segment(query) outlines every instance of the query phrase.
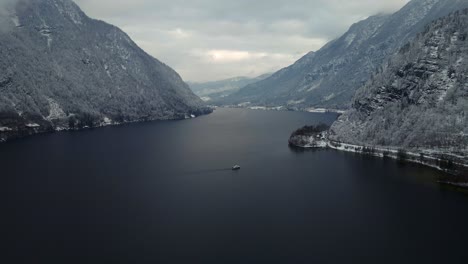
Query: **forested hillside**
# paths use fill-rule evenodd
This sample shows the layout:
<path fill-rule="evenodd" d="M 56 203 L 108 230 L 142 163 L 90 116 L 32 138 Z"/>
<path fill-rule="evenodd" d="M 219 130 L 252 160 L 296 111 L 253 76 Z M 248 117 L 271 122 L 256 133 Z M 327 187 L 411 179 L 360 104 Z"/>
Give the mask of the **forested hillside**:
<path fill-rule="evenodd" d="M 466 157 L 468 153 L 468 30 L 468 9 L 456 12 L 431 24 L 413 41 L 407 44 L 386 64 L 373 76 L 369 82 L 356 93 L 352 110 L 341 116 L 337 122 L 332 126 L 330 138 L 347 143 L 380 146 L 389 146 L 410 149 L 426 149 L 445 152 Z"/>
<path fill-rule="evenodd" d="M 47 131 L 99 126 L 103 125 L 144 120 L 171 119 L 184 118 L 209 112 L 202 102 L 189 88 L 176 72 L 163 63 L 144 52 L 121 30 L 105 22 L 89 19 L 72 0 L 21 0 L 1 4 L 0 24 L 0 140 Z"/>
<path fill-rule="evenodd" d="M 454 11 L 468 7 L 468 0 L 413 0 L 397 12 L 390 15 L 376 15 L 355 24 L 342 36 L 332 41 L 316 52 L 312 52 L 306 55 L 294 64 L 277 72 L 265 80 L 252 84 L 220 101 L 220 104 L 230 105 L 235 104 L 263 106 L 282 106 L 290 108 L 303 109 L 313 107 L 336 109 L 346 109 L 350 107 L 356 90 L 363 86 L 377 69 L 404 45 L 422 31 L 427 24 Z"/>

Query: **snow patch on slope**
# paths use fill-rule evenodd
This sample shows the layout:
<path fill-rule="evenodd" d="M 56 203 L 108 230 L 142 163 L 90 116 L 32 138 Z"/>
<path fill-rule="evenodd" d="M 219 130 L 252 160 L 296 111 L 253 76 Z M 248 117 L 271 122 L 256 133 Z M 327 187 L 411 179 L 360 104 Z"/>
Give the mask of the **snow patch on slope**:
<path fill-rule="evenodd" d="M 52 30 L 49 26 L 45 25 L 44 25 L 39 29 L 39 33 L 46 38 L 47 42 L 47 47 L 50 48 L 52 44 L 53 40 L 52 35 Z"/>
<path fill-rule="evenodd" d="M 352 44 L 354 41 L 356 37 L 356 34 L 352 33 L 348 35 L 347 35 L 345 39 L 345 43 L 346 42 L 348 46 Z"/>
<path fill-rule="evenodd" d="M 59 119 L 66 118 L 66 114 L 57 102 L 50 98 L 48 98 L 49 106 L 49 115 L 45 118 L 50 121 Z"/>
<path fill-rule="evenodd" d="M 13 22 L 16 27 L 20 27 L 22 26 L 20 22 L 19 17 L 15 14 L 14 13 L 11 17 L 12 22 Z"/>

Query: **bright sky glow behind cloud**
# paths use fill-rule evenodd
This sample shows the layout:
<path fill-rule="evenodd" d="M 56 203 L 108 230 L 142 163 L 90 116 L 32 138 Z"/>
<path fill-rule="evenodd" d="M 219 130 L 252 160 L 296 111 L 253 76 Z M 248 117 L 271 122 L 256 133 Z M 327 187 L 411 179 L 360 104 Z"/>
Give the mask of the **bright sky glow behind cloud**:
<path fill-rule="evenodd" d="M 261 0 L 254 1 L 246 0 L 229 1 L 221 0 L 172 0 L 168 1 L 158 0 L 75 0 L 90 17 L 100 19 L 120 27 L 130 35 L 134 41 L 150 54 L 177 70 L 186 81 L 205 81 L 222 79 L 237 76 L 256 76 L 268 72 L 273 72 L 294 62 L 309 51 L 314 51 L 346 31 L 352 24 L 373 14 L 394 12 L 406 4 L 408 0 Z"/>

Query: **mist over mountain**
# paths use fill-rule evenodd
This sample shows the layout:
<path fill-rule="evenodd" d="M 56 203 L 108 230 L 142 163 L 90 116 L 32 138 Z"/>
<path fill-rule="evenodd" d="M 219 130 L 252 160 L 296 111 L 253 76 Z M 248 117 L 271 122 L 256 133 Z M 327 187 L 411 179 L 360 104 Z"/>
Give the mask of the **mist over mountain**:
<path fill-rule="evenodd" d="M 205 101 L 214 101 L 219 100 L 234 93 L 238 91 L 242 88 L 248 85 L 268 78 L 272 74 L 264 74 L 255 78 L 243 77 L 236 77 L 223 80 L 208 82 L 201 83 L 193 82 L 188 82 L 188 84 L 195 94 L 202 98 Z"/>
<path fill-rule="evenodd" d="M 72 0 L 19 0 L 2 2 L 0 16 L 0 90 L 0 140 L 39 132 L 100 126 L 109 124 L 147 120 L 178 119 L 206 113 L 210 111 L 197 96 L 193 94 L 187 85 L 174 70 L 146 53 L 141 49 L 120 29 L 107 23 L 89 18 Z"/>
<path fill-rule="evenodd" d="M 413 0 L 397 12 L 391 15 L 376 15 L 355 24 L 341 37 L 329 43 L 316 52 L 312 52 L 306 55 L 294 64 L 277 72 L 265 80 L 249 85 L 240 91 L 222 99 L 217 103 L 229 105 L 250 103 L 250 105 L 271 106 L 285 106 L 298 108 L 319 107 L 345 109 L 349 108 L 356 90 L 364 85 L 369 79 L 372 73 L 418 33 L 422 31 L 429 22 L 446 15 L 453 11 L 468 7 L 468 0 Z"/>

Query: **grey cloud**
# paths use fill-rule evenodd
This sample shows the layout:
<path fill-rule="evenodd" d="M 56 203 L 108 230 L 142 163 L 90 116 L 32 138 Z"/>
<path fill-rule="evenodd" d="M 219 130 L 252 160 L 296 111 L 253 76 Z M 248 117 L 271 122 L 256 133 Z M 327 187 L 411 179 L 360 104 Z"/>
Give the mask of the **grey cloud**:
<path fill-rule="evenodd" d="M 260 0 L 256 1 L 240 0 L 234 1 L 212 0 L 164 0 L 125 0 L 121 1 L 107 0 L 75 0 L 91 17 L 104 20 L 122 28 L 141 46 L 151 54 L 177 70 L 185 80 L 202 81 L 219 79 L 242 75 L 250 76 L 276 70 L 288 65 L 309 51 L 319 49 L 323 44 L 345 32 L 350 25 L 371 15 L 382 13 L 392 12 L 403 6 L 409 0 L 353 0 Z"/>

